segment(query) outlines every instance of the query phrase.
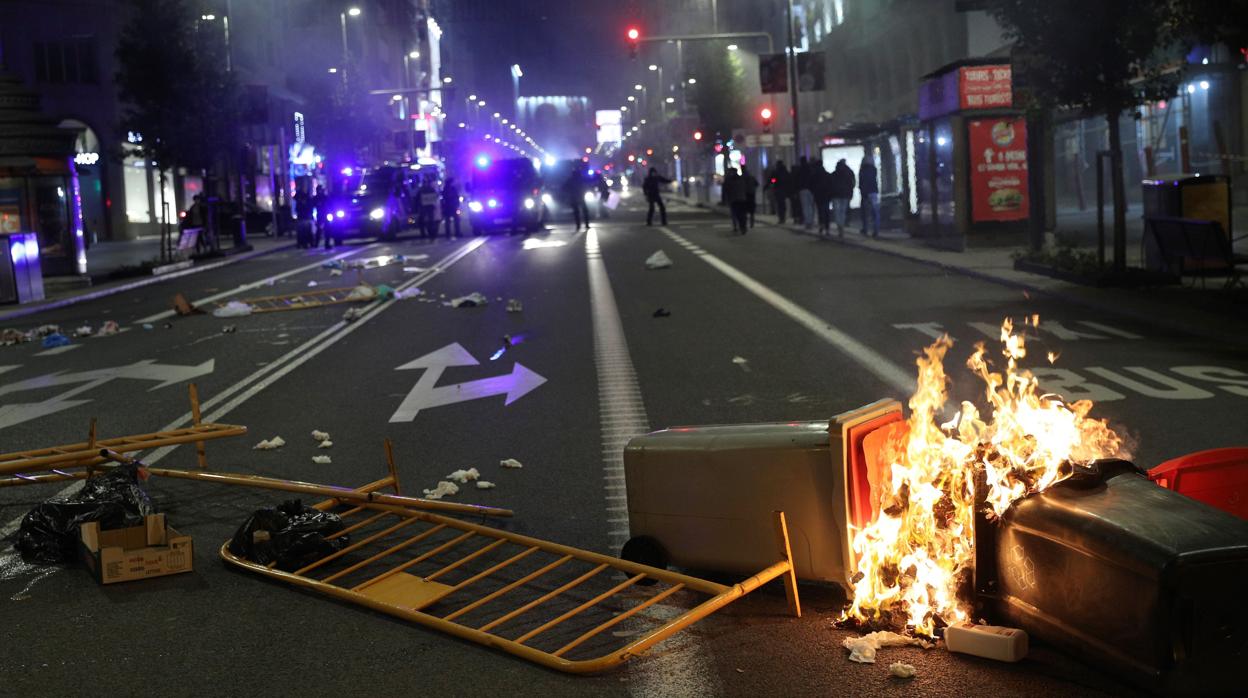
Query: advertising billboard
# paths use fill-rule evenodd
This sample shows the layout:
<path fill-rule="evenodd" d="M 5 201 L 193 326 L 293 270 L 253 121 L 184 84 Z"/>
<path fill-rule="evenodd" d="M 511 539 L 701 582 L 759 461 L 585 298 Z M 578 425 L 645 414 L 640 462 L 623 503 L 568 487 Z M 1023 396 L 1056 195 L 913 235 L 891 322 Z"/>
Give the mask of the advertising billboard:
<path fill-rule="evenodd" d="M 1007 118 L 971 120 L 967 123 L 972 203 L 971 213 L 973 222 L 1023 220 L 1028 218 L 1028 168 L 1026 146 L 1026 124 L 1023 118 Z"/>

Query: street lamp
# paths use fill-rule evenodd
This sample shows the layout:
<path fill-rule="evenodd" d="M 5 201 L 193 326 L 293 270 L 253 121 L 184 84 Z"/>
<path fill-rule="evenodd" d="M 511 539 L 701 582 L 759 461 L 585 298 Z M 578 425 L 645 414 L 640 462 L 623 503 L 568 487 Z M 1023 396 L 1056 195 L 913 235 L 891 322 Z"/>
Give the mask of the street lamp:
<path fill-rule="evenodd" d="M 737 51 L 738 49 L 738 45 L 736 44 L 730 44 L 726 47 L 728 51 Z"/>
<path fill-rule="evenodd" d="M 340 22 L 342 47 L 343 81 L 345 86 L 347 77 L 346 74 L 346 67 L 348 63 L 348 50 L 346 20 L 347 16 L 355 17 L 359 17 L 361 13 L 360 7 L 351 7 L 345 11 L 340 13 Z"/>
<path fill-rule="evenodd" d="M 453 82 L 453 78 L 451 76 L 447 76 L 442 78 L 442 82 L 445 84 L 450 84 Z"/>
<path fill-rule="evenodd" d="M 523 72 L 519 64 L 511 64 L 510 69 L 513 85 L 513 117 L 518 116 L 519 106 L 519 79 L 523 76 Z"/>
<path fill-rule="evenodd" d="M 415 50 L 409 52 L 408 57 L 411 59 L 420 59 L 420 52 Z"/>

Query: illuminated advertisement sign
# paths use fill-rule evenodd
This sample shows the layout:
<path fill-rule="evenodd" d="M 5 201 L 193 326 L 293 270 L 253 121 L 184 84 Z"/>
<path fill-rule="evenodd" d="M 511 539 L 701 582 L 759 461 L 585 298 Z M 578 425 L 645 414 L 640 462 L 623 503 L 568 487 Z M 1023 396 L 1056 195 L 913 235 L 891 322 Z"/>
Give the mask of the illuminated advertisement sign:
<path fill-rule="evenodd" d="M 972 203 L 971 208 L 972 220 L 976 222 L 1024 220 L 1028 218 L 1028 168 L 1026 146 L 1026 126 L 1023 118 L 1009 118 L 972 120 L 967 123 Z"/>

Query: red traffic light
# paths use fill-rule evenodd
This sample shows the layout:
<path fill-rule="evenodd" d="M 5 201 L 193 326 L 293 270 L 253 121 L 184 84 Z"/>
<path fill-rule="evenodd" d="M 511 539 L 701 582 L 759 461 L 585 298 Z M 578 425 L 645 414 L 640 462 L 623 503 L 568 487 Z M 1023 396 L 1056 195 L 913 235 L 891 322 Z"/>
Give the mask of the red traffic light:
<path fill-rule="evenodd" d="M 761 119 L 765 122 L 769 122 L 772 118 L 773 114 L 772 110 L 768 107 L 763 107 L 760 111 L 760 115 Z"/>
<path fill-rule="evenodd" d="M 701 141 L 703 137 L 703 132 L 700 130 L 695 130 L 693 134 L 693 139 L 696 141 Z"/>
<path fill-rule="evenodd" d="M 636 41 L 640 38 L 640 33 L 639 29 L 635 27 L 630 27 L 627 32 L 627 36 L 630 41 Z"/>
<path fill-rule="evenodd" d="M 630 58 L 636 59 L 638 54 L 640 34 L 640 30 L 636 27 L 630 27 L 627 31 L 627 37 L 628 41 Z"/>

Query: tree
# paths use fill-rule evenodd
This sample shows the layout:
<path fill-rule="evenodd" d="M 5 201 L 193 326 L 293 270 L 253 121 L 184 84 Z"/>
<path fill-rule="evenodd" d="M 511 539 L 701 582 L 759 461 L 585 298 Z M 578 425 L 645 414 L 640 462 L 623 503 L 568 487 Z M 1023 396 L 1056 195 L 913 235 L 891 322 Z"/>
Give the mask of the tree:
<path fill-rule="evenodd" d="M 1018 75 L 1016 80 L 1043 107 L 1080 109 L 1105 117 L 1108 126 L 1114 208 L 1113 222 L 1114 264 L 1117 271 L 1125 270 L 1126 236 L 1126 207 L 1121 148 L 1120 116 L 1142 102 L 1171 96 L 1177 85 L 1179 74 L 1169 69 L 1182 59 L 1182 27 L 1175 9 L 1175 0 L 1058 0 L 987 0 L 984 7 L 1002 27 L 1007 38 L 1015 42 L 1011 60 Z"/>
<path fill-rule="evenodd" d="M 691 63 L 698 82 L 692 87 L 700 124 L 711 133 L 717 132 L 727 137 L 734 129 L 743 125 L 746 118 L 745 99 L 743 87 L 743 70 L 735 52 L 727 51 L 721 42 L 712 41 L 693 44 Z"/>
<path fill-rule="evenodd" d="M 169 167 L 182 166 L 202 171 L 216 169 L 228 164 L 238 145 L 238 90 L 234 77 L 225 70 L 224 41 L 216 38 L 217 25 L 199 26 L 198 16 L 184 0 L 127 0 L 127 18 L 116 49 L 118 72 L 115 79 L 124 108 L 121 129 L 142 136 L 136 147 L 139 155 L 155 164 L 159 172 L 162 197 Z M 162 247 L 162 256 L 169 254 L 169 240 Z M 162 220 L 167 228 L 167 216 L 162 210 Z"/>

